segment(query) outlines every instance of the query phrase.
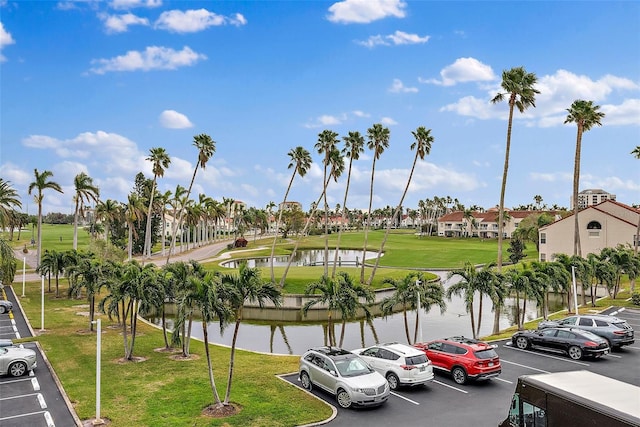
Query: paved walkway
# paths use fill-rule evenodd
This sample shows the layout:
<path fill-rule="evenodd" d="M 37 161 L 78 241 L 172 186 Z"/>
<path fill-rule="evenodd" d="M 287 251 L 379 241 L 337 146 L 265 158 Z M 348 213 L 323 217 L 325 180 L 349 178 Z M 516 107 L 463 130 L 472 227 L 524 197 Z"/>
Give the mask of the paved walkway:
<path fill-rule="evenodd" d="M 214 243 L 177 253 L 171 256 L 170 262 L 197 260 L 201 262 L 207 262 L 229 258 L 231 256 L 227 254 L 217 255 L 222 251 L 234 240 L 226 240 L 224 241 L 217 241 Z M 26 267 L 24 277 L 25 281 L 34 281 L 40 279 L 41 276 L 35 272 L 35 266 L 37 263 L 37 249 L 29 249 L 27 253 L 23 253 L 22 249 L 14 249 L 15 255 L 18 260 L 18 266 L 13 284 L 22 283 L 23 277 L 23 265 L 26 261 Z M 140 256 L 133 258 L 142 263 L 151 262 L 158 266 L 166 265 L 167 261 L 168 248 L 164 255 L 160 252 L 154 253 L 149 261 Z M 264 249 L 263 248 L 253 248 L 250 250 Z M 236 250 L 234 253 L 240 252 Z"/>

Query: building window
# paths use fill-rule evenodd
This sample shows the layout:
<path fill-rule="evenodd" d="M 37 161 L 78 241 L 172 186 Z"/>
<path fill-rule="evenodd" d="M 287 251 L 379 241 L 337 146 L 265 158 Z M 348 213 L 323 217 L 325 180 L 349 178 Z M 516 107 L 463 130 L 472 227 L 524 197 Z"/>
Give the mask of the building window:
<path fill-rule="evenodd" d="M 540 261 L 545 262 L 546 260 L 546 254 L 544 253 L 540 253 Z"/>
<path fill-rule="evenodd" d="M 546 233 L 540 233 L 540 244 L 546 244 Z"/>
<path fill-rule="evenodd" d="M 601 224 L 597 221 L 592 221 L 588 223 L 587 228 L 589 230 L 601 230 Z"/>

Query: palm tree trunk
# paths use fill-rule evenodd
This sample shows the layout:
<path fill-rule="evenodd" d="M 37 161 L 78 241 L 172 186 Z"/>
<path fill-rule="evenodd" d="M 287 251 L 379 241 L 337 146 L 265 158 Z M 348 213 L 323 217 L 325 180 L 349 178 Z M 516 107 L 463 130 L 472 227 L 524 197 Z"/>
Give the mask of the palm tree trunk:
<path fill-rule="evenodd" d="M 343 318 L 341 327 L 341 331 L 340 338 L 339 347 L 341 347 L 342 349 L 345 334 L 346 324 L 346 319 Z"/>
<path fill-rule="evenodd" d="M 232 380 L 233 376 L 234 369 L 235 351 L 237 338 L 241 319 L 241 315 L 237 315 L 232 340 L 230 358 L 227 384 L 225 398 L 223 404 L 228 406 L 230 397 Z"/>
<path fill-rule="evenodd" d="M 368 233 L 370 225 L 370 221 L 372 205 L 373 191 L 375 169 L 376 159 L 375 153 L 374 152 L 370 185 L 370 192 L 369 203 L 366 221 L 365 225 L 365 229 L 362 258 L 362 264 L 360 278 L 360 283 L 363 284 L 365 283 L 365 259 L 368 240 Z M 408 337 L 408 331 L 407 334 Z"/>
<path fill-rule="evenodd" d="M 168 340 L 166 322 L 166 313 L 165 308 L 163 303 L 161 311 L 162 310 L 161 316 L 162 320 L 162 325 L 163 337 L 165 345 L 165 349 L 169 349 L 170 348 Z"/>
<path fill-rule="evenodd" d="M 469 305 L 469 311 L 471 322 L 471 326 L 473 338 L 475 339 L 478 337 L 477 336 L 475 328 L 475 316 L 473 308 L 473 303 L 472 301 Z"/>
<path fill-rule="evenodd" d="M 186 200 L 189 199 L 195 177 L 200 163 L 196 161 L 196 164 L 186 196 Z M 168 264 L 172 253 L 173 247 L 174 249 L 176 235 L 175 234 L 172 236 L 171 245 L 167 256 L 166 263 Z M 179 214 L 178 225 L 182 224 L 185 209 L 181 209 Z M 149 253 L 151 252 L 149 248 Z"/>
<path fill-rule="evenodd" d="M 578 217 L 578 213 L 579 209 L 578 204 L 578 196 L 579 186 L 580 170 L 581 142 L 583 130 L 582 125 L 578 122 L 575 157 L 574 160 L 573 194 L 574 228 L 574 255 L 582 256 L 581 251 L 580 233 Z"/>
<path fill-rule="evenodd" d="M 334 278 L 335 276 L 340 246 L 341 238 L 343 231 L 344 224 L 346 216 L 346 209 L 347 199 L 350 183 L 351 172 L 353 159 L 350 159 L 349 169 L 347 177 L 344 199 L 343 200 L 341 220 L 335 250 L 333 267 L 331 277 Z"/>
<path fill-rule="evenodd" d="M 202 322 L 203 335 L 203 339 L 204 343 L 208 369 L 208 375 L 214 401 L 217 407 L 221 405 L 221 401 L 216 388 L 213 372 L 211 359 L 209 346 L 207 325 L 206 320 Z"/>
<path fill-rule="evenodd" d="M 409 332 L 408 322 L 407 315 L 406 306 L 403 306 L 403 315 L 405 330 L 407 341 L 408 344 L 411 344 L 411 340 Z"/>
<path fill-rule="evenodd" d="M 479 336 L 480 334 L 481 325 L 483 308 L 483 294 L 481 291 L 479 294 L 479 305 L 478 320 L 477 324 L 476 335 Z"/>

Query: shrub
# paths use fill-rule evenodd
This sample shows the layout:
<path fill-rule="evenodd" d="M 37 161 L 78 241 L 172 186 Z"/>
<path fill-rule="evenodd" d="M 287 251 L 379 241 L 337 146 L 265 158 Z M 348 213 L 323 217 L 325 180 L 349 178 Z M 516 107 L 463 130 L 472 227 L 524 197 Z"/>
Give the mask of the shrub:
<path fill-rule="evenodd" d="M 634 292 L 631 297 L 631 300 L 634 305 L 636 305 L 640 306 L 640 292 Z"/>

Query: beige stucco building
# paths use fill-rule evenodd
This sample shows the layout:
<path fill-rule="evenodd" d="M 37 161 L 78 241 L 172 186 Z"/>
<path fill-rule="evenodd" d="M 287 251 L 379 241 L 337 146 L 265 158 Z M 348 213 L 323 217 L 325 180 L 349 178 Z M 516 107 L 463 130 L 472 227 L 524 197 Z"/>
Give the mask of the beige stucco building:
<path fill-rule="evenodd" d="M 598 254 L 604 247 L 615 247 L 620 244 L 633 246 L 638 243 L 637 227 L 640 216 L 640 211 L 629 206 L 612 200 L 607 200 L 596 205 L 591 206 L 578 212 L 581 252 L 583 257 L 590 253 Z M 555 254 L 573 255 L 574 247 L 574 216 L 571 215 L 539 229 L 539 261 L 552 261 Z"/>

